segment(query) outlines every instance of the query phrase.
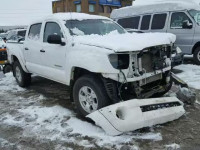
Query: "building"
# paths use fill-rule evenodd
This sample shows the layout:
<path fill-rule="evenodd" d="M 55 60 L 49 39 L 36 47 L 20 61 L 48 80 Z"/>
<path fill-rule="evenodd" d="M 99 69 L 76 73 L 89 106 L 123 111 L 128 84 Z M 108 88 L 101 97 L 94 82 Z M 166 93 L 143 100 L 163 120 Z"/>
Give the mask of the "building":
<path fill-rule="evenodd" d="M 132 0 L 56 0 L 58 1 L 53 1 L 52 4 L 53 9 L 53 13 L 64 12 L 79 12 L 92 14 L 105 16 L 110 17 L 110 13 L 111 13 L 113 9 L 121 8 L 122 7 L 129 6 L 132 4 Z"/>

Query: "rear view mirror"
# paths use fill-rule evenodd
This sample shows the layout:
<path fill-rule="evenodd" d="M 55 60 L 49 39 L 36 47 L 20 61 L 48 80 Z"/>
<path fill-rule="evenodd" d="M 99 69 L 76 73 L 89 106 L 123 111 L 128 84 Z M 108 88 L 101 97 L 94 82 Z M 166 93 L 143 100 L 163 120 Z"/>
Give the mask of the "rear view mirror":
<path fill-rule="evenodd" d="M 188 21 L 190 20 L 185 20 L 184 22 L 183 20 L 182 28 L 185 29 L 191 29 L 193 26 L 193 24 Z"/>
<path fill-rule="evenodd" d="M 63 46 L 65 45 L 65 42 L 62 42 L 62 39 L 60 35 L 58 35 L 52 34 L 54 35 L 49 35 L 47 39 L 47 42 L 51 44 L 59 44 Z"/>

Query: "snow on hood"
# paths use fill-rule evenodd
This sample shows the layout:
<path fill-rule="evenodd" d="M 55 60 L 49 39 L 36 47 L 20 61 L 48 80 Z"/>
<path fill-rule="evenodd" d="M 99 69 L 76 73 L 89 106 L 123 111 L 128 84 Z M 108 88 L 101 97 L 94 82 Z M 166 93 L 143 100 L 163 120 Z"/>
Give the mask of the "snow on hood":
<path fill-rule="evenodd" d="M 176 38 L 176 36 L 170 33 L 144 33 L 140 34 L 134 33 L 129 33 L 121 34 L 114 32 L 111 33 L 106 35 L 92 35 L 76 36 L 74 37 L 76 42 L 80 44 L 84 44 L 88 45 L 101 47 L 114 50 L 116 52 L 138 51 L 142 50 L 146 48 L 154 46 L 170 44 L 175 42 Z"/>

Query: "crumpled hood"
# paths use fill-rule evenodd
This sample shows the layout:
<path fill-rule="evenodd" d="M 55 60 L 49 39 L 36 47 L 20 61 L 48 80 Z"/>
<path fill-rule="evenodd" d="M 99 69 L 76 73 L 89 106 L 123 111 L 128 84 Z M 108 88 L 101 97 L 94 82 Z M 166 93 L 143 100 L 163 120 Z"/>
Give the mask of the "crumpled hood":
<path fill-rule="evenodd" d="M 102 36 L 103 35 L 90 35 L 78 36 L 74 37 L 76 42 L 76 43 L 83 44 L 105 48 L 114 50 L 116 52 L 138 51 L 142 50 L 149 47 L 161 45 L 170 44 L 175 42 L 176 38 L 177 37 L 173 34 L 169 33 L 139 33 L 141 34 L 135 33 L 130 33 L 120 34 L 116 32 L 112 32 L 112 33 Z"/>

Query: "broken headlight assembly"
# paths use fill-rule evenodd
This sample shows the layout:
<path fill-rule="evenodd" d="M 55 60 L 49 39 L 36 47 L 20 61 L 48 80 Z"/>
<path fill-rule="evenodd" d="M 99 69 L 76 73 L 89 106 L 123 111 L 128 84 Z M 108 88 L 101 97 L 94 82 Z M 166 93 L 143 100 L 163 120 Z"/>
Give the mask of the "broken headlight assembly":
<path fill-rule="evenodd" d="M 129 66 L 129 54 L 110 54 L 109 57 L 110 62 L 112 66 L 116 69 L 127 69 Z"/>

